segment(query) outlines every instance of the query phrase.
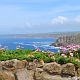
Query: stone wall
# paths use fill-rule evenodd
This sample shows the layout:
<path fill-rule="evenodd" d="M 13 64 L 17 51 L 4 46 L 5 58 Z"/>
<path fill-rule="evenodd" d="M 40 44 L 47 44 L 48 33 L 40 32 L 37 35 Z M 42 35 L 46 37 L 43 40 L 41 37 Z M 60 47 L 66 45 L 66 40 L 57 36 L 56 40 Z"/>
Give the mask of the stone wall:
<path fill-rule="evenodd" d="M 39 63 L 29 62 L 25 60 L 22 60 L 22 61 L 14 59 L 14 60 L 5 61 L 1 61 L 0 64 L 0 80 L 80 80 L 80 68 L 76 69 L 74 65 L 72 63 L 68 63 L 63 65 L 58 64 L 55 62 L 49 63 L 37 62 Z"/>

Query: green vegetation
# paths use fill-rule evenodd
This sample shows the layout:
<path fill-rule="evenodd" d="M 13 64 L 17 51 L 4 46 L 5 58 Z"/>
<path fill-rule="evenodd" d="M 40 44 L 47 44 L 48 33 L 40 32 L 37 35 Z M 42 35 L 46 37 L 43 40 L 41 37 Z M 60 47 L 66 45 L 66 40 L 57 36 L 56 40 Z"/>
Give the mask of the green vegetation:
<path fill-rule="evenodd" d="M 61 56 L 61 57 L 58 58 L 57 57 L 55 61 L 60 64 L 70 63 L 68 62 L 70 62 L 70 58 L 65 58 Z"/>
<path fill-rule="evenodd" d="M 46 52 L 42 53 L 44 52 L 35 51 L 29 50 L 0 50 L 0 61 L 10 60 L 13 59 L 24 60 L 33 61 L 35 59 L 39 60 L 37 61 L 43 60 L 45 62 L 53 62 L 54 61 L 53 57 L 51 57 L 50 58 L 50 54 L 52 56 L 53 55 L 53 54 Z"/>
<path fill-rule="evenodd" d="M 42 60 L 47 63 L 51 62 L 55 62 L 54 61 L 62 65 L 63 64 L 69 63 L 73 63 L 76 67 L 76 68 L 80 67 L 80 51 L 74 52 L 71 54 L 72 53 L 58 53 L 44 52 L 39 51 L 25 50 L 21 50 L 17 49 L 19 50 L 0 50 L 0 61 L 2 61 L 14 59 L 22 60 L 33 61 L 36 59 L 39 61 Z M 73 56 L 71 55 L 73 54 Z"/>
<path fill-rule="evenodd" d="M 2 61 L 14 59 L 23 60 L 27 58 L 27 55 L 31 53 L 33 51 L 29 50 L 0 50 L 0 61 Z"/>

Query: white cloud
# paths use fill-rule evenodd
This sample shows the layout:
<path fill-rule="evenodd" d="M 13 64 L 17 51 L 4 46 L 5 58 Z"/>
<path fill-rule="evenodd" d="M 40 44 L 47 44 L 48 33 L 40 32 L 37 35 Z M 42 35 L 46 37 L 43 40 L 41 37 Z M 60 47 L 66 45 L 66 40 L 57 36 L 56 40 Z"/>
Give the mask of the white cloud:
<path fill-rule="evenodd" d="M 75 19 L 76 22 L 79 23 L 80 23 L 80 16 L 77 16 Z"/>
<path fill-rule="evenodd" d="M 59 16 L 57 17 L 52 20 L 52 24 L 63 24 L 68 21 L 68 18 L 63 16 Z"/>

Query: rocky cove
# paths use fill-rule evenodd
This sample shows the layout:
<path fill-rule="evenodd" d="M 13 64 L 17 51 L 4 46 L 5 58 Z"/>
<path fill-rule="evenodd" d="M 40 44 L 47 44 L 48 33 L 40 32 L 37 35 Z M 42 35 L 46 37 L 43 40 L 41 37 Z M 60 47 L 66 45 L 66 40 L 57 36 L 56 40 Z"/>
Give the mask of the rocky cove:
<path fill-rule="evenodd" d="M 80 80 L 80 68 L 76 69 L 74 65 L 75 64 L 69 63 L 61 65 L 55 62 L 48 63 L 40 62 L 36 63 L 33 61 L 34 62 L 29 62 L 25 60 L 21 60 L 13 59 L 12 60 L 2 61 L 0 63 L 0 80 Z"/>

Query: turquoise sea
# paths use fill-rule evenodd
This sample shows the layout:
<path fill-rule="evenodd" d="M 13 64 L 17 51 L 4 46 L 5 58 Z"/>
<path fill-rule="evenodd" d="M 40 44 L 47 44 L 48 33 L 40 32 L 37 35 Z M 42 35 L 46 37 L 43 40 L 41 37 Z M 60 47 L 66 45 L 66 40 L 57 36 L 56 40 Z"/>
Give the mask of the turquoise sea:
<path fill-rule="evenodd" d="M 59 50 L 57 49 L 53 46 L 51 46 L 49 45 L 57 39 L 49 38 L 0 38 L 0 47 L 2 48 L 3 47 L 10 50 L 15 50 L 18 45 L 21 49 L 28 49 L 35 50 L 37 48 L 41 48 L 39 49 L 47 51 L 48 50 L 53 52 L 57 52 Z"/>

